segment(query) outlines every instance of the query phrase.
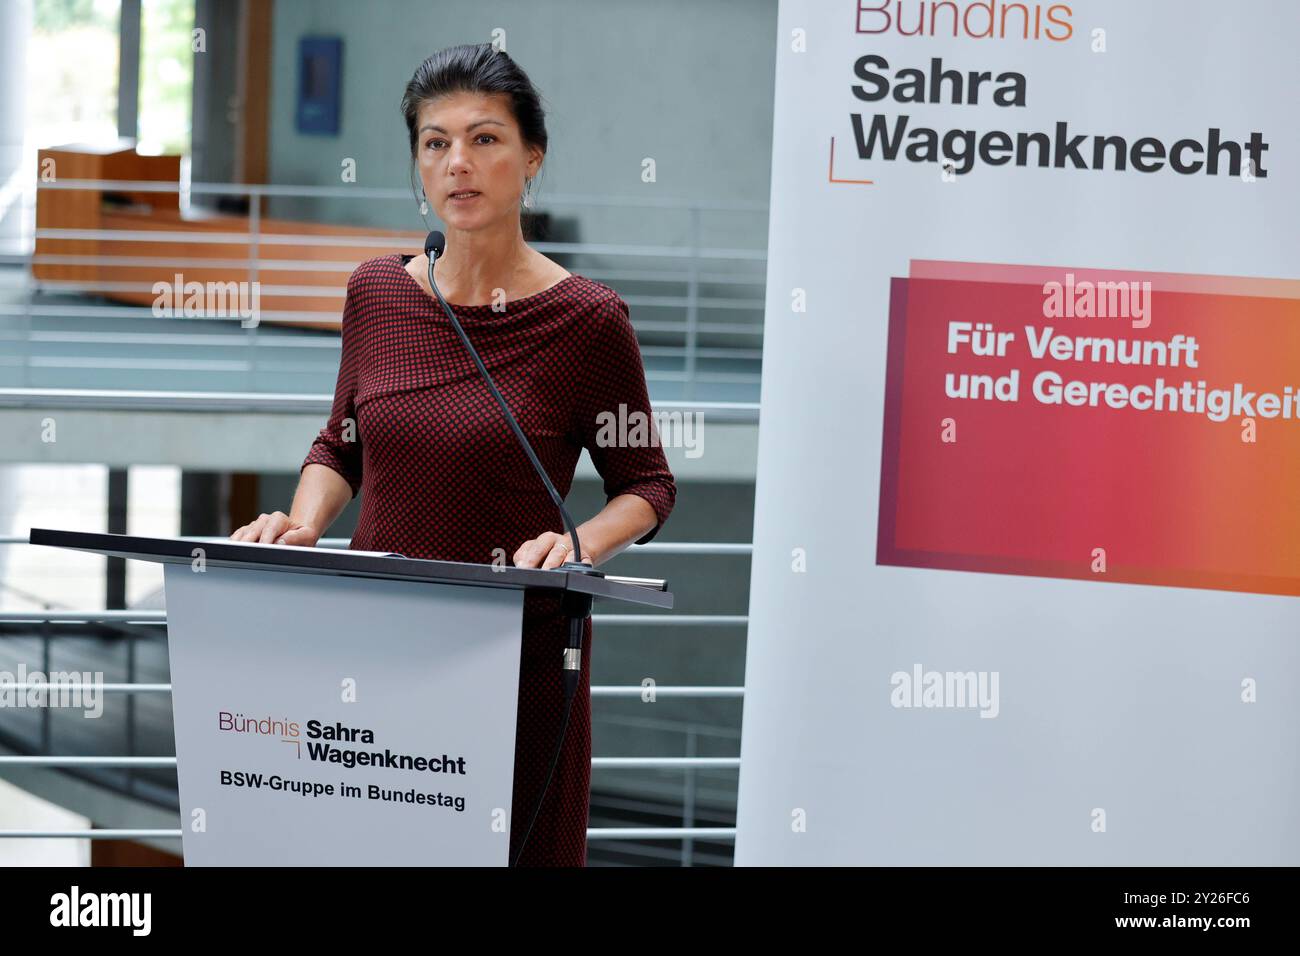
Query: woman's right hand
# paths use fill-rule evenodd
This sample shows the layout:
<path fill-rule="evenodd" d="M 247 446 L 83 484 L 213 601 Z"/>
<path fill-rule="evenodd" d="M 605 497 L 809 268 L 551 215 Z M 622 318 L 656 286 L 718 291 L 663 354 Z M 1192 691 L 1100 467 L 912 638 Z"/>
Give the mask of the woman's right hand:
<path fill-rule="evenodd" d="M 255 520 L 232 533 L 230 539 L 236 541 L 304 546 L 315 547 L 320 535 L 316 530 L 293 519 L 284 513 L 277 511 L 270 514 L 263 513 Z"/>

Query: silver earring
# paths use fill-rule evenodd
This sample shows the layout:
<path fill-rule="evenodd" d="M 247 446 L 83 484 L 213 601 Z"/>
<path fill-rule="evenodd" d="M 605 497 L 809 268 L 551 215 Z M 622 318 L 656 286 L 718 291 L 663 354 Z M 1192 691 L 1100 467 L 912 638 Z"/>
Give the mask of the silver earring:
<path fill-rule="evenodd" d="M 427 215 L 428 211 L 428 207 L 427 198 L 423 189 L 421 189 L 421 202 L 419 207 L 419 211 L 422 216 Z"/>
<path fill-rule="evenodd" d="M 527 178 L 522 201 L 525 208 L 533 208 L 533 199 L 531 195 L 531 192 L 533 180 Z"/>

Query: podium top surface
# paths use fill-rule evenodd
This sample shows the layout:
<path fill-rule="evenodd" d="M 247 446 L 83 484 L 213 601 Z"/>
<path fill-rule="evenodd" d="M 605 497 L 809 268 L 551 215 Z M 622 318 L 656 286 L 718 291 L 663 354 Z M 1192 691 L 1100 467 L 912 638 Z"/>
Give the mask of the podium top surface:
<path fill-rule="evenodd" d="M 558 569 L 545 570 L 390 556 L 374 552 L 255 544 L 215 539 L 154 538 L 113 533 L 31 528 L 29 543 L 92 552 L 109 556 L 162 563 L 192 563 L 195 548 L 201 548 L 207 565 L 276 571 L 368 577 L 458 585 L 575 593 L 655 607 L 671 608 L 674 600 L 671 592 Z"/>

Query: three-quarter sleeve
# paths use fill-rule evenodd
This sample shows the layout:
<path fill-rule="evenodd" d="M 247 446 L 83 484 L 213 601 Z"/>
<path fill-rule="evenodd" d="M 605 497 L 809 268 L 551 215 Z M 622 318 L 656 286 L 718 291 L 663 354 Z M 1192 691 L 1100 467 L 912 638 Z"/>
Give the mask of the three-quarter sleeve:
<path fill-rule="evenodd" d="M 300 474 L 307 465 L 313 463 L 325 465 L 340 474 L 348 482 L 354 499 L 361 488 L 362 470 L 362 456 L 361 437 L 356 417 L 355 402 L 359 361 L 358 331 L 355 311 L 354 274 L 349 279 L 341 324 L 341 355 L 332 408 L 327 422 L 315 438 L 305 459 L 300 467 Z"/>
<path fill-rule="evenodd" d="M 607 502 L 620 494 L 635 494 L 650 503 L 658 519 L 655 526 L 634 543 L 645 544 L 655 537 L 672 510 L 676 495 L 675 479 L 670 470 L 654 422 L 639 345 L 629 317 L 628 305 L 617 294 L 601 302 L 592 318 L 591 333 L 578 384 L 577 430 L 601 478 Z"/>

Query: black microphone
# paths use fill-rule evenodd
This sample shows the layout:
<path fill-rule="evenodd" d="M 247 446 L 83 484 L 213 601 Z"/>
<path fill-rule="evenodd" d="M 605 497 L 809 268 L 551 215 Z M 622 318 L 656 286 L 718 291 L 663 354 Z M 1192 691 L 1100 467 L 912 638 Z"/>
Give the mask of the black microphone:
<path fill-rule="evenodd" d="M 575 557 L 580 558 L 582 553 L 577 529 L 561 498 L 467 335 L 437 286 L 434 277 L 434 262 L 445 250 L 445 235 L 435 229 L 426 236 L 424 250 L 428 260 L 428 275 L 429 285 L 503 413 L 516 438 L 559 511 L 565 527 L 572 539 Z M 588 594 L 579 594 L 565 589 L 561 605 L 569 620 L 569 641 L 563 657 L 563 685 L 565 706 L 560 734 L 545 783 L 537 799 L 528 826 L 512 864 L 517 864 L 537 817 L 556 768 L 563 745 L 574 698 L 580 679 L 582 640 L 585 620 L 590 614 L 593 598 Z M 563 562 L 559 569 L 599 577 L 605 575 L 582 561 Z"/>

